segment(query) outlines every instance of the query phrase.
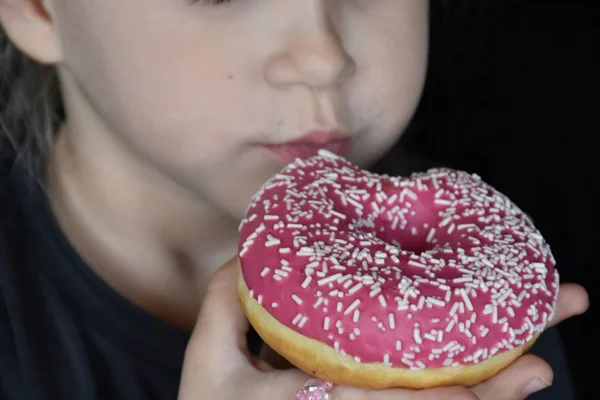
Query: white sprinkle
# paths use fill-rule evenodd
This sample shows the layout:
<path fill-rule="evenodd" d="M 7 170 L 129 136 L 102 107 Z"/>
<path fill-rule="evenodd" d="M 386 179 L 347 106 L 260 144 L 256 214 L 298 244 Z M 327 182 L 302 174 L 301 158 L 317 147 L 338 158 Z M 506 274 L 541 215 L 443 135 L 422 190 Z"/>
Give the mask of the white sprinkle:
<path fill-rule="evenodd" d="M 323 303 L 324 299 L 323 297 L 319 297 L 314 304 L 313 307 L 314 308 L 316 309 L 317 308 Z"/>
<path fill-rule="evenodd" d="M 460 306 L 460 302 L 455 302 L 451 308 L 449 312 L 449 315 L 452 316 L 456 315 L 459 307 Z"/>
<path fill-rule="evenodd" d="M 492 320 L 492 321 L 494 324 L 498 323 L 498 307 L 495 305 L 493 305 Z"/>
<path fill-rule="evenodd" d="M 410 367 L 414 366 L 413 365 L 413 362 L 410 360 L 404 357 L 401 360 L 403 363 Z"/>
<path fill-rule="evenodd" d="M 324 322 L 324 331 L 328 331 L 330 327 L 330 317 L 325 317 Z"/>
<path fill-rule="evenodd" d="M 473 280 L 472 276 L 471 275 L 467 275 L 457 278 L 453 279 L 454 284 L 455 283 L 459 283 L 472 282 Z"/>
<path fill-rule="evenodd" d="M 303 316 L 299 324 L 300 329 L 301 328 L 304 327 L 304 326 L 306 323 L 308 319 L 308 317 L 307 316 Z"/>
<path fill-rule="evenodd" d="M 324 149 L 319 149 L 319 155 L 323 157 L 332 159 L 336 160 L 340 158 L 337 154 L 336 156 L 336 154 Z"/>
<path fill-rule="evenodd" d="M 407 263 L 410 265 L 415 266 L 421 268 L 427 268 L 427 266 L 421 263 L 419 263 L 413 260 L 411 260 Z"/>
<path fill-rule="evenodd" d="M 423 342 L 420 333 L 420 329 L 417 327 L 415 327 L 413 333 L 413 337 L 415 341 L 418 344 L 422 344 Z"/>
<path fill-rule="evenodd" d="M 447 352 L 451 350 L 455 345 L 456 343 L 455 341 L 451 341 L 444 346 L 442 350 L 445 352 Z"/>
<path fill-rule="evenodd" d="M 364 286 L 363 285 L 360 281 L 359 283 L 358 283 L 348 290 L 348 294 L 353 295 Z"/>
<path fill-rule="evenodd" d="M 266 267 L 262 270 L 261 275 L 261 277 L 264 277 L 269 273 L 270 269 L 271 268 Z"/>
<path fill-rule="evenodd" d="M 272 239 L 266 242 L 265 241 L 265 246 L 268 247 L 276 246 L 277 245 L 281 244 L 281 241 L 278 239 Z"/>
<path fill-rule="evenodd" d="M 285 271 L 277 269 L 274 272 L 274 274 L 279 276 L 286 277 L 290 274 L 289 273 Z"/>
<path fill-rule="evenodd" d="M 344 312 L 344 315 L 348 315 L 354 311 L 360 304 L 362 302 L 358 299 L 355 299 L 348 307 Z"/>
<path fill-rule="evenodd" d="M 435 228 L 431 228 L 426 239 L 426 242 L 429 243 L 433 240 L 436 230 Z"/>
<path fill-rule="evenodd" d="M 345 215 L 334 210 L 329 210 L 330 213 L 344 220 L 347 218 L 346 215 Z"/>
<path fill-rule="evenodd" d="M 460 291 L 462 297 L 468 310 L 471 311 L 474 309 L 471 301 L 468 295 L 465 290 L 461 288 Z"/>
<path fill-rule="evenodd" d="M 508 288 L 510 289 L 506 290 L 498 300 L 498 303 L 502 304 L 509 296 L 513 294 L 512 289 Z"/>
<path fill-rule="evenodd" d="M 299 305 L 302 305 L 303 303 L 302 299 L 298 296 L 296 294 L 292 294 L 292 296 L 291 296 L 294 302 L 295 302 Z"/>
<path fill-rule="evenodd" d="M 434 202 L 434 204 L 441 205 L 450 205 L 453 203 L 449 200 L 441 199 L 435 199 Z"/>
<path fill-rule="evenodd" d="M 306 289 L 309 285 L 312 279 L 312 277 L 310 276 L 306 276 L 306 277 L 301 285 L 302 288 Z"/>
<path fill-rule="evenodd" d="M 395 321 L 395 317 L 393 313 L 389 313 L 388 316 L 390 329 L 395 329 L 396 326 Z"/>
<path fill-rule="evenodd" d="M 300 313 L 296 315 L 292 321 L 292 323 L 293 325 L 297 325 L 298 323 L 302 318 L 302 313 L 301 315 Z"/>
<path fill-rule="evenodd" d="M 328 277 L 323 278 L 317 281 L 318 286 L 322 286 L 335 281 L 341 277 L 342 275 L 341 273 L 337 273 Z"/>
<path fill-rule="evenodd" d="M 438 306 L 443 307 L 446 305 L 444 301 L 435 298 L 429 297 L 428 296 L 427 300 L 430 304 Z"/>
<path fill-rule="evenodd" d="M 457 227 L 458 230 L 462 230 L 466 229 L 475 228 L 476 226 L 476 225 L 472 223 L 469 223 L 465 224 L 459 224 Z"/>

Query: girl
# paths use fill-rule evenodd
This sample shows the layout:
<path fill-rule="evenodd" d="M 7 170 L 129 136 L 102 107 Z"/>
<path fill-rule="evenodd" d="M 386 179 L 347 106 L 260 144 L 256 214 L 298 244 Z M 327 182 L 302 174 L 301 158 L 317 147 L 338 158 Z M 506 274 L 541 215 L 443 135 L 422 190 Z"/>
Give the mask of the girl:
<path fill-rule="evenodd" d="M 292 158 L 311 155 L 321 146 L 340 153 L 366 168 L 389 149 L 410 121 L 421 94 L 426 72 L 429 4 L 424 0 L 202 0 L 0 0 L 0 20 L 2 24 L 2 125 L 5 136 L 2 143 L 0 286 L 0 393 L 3 399 L 290 399 L 309 377 L 294 369 L 280 370 L 250 354 L 243 340 L 248 327 L 235 296 L 235 259 L 238 223 L 253 192 Z M 415 392 L 405 390 L 369 391 L 336 386 L 331 394 L 339 399 L 520 399 L 549 385 L 553 378 L 550 365 L 530 354 L 490 380 L 472 388 L 448 388 Z M 577 285 L 562 287 L 557 322 L 586 310 L 587 294 Z"/>

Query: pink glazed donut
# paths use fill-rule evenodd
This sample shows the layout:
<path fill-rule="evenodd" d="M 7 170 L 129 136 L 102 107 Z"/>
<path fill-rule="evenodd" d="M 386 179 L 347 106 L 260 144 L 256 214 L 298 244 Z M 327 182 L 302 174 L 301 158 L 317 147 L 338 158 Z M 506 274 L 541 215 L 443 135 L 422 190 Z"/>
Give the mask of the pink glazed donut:
<path fill-rule="evenodd" d="M 266 183 L 254 197 L 240 226 L 239 258 L 241 271 L 238 288 L 239 297 L 250 322 L 267 345 L 301 370 L 331 383 L 374 389 L 401 387 L 416 389 L 452 385 L 472 385 L 491 377 L 527 351 L 554 316 L 559 285 L 559 278 L 550 248 L 527 215 L 506 197 L 474 175 L 451 169 L 434 169 L 405 178 L 376 175 L 358 168 L 340 156 L 322 150 L 314 157 L 293 162 Z"/>

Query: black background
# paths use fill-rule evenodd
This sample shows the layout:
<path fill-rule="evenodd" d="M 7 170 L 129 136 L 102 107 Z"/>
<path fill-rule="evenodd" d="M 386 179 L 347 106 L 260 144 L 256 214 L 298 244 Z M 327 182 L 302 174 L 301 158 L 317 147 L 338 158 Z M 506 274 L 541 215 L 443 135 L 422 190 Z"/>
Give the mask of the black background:
<path fill-rule="evenodd" d="M 600 31 L 594 24 L 600 24 L 600 6 L 565 1 L 548 4 L 528 1 L 449 1 L 433 0 L 430 71 L 423 98 L 413 123 L 398 145 L 448 166 L 475 172 L 508 196 L 533 217 L 538 227 L 551 245 L 562 280 L 583 284 L 591 295 L 591 308 L 586 315 L 564 322 L 560 327 L 579 399 L 595 399 L 600 397 L 595 389 L 600 353 L 595 339 L 600 336 L 600 330 L 594 327 L 600 298 L 597 288 L 600 283 L 595 269 L 599 266 L 594 255 L 598 245 L 597 210 L 600 198 L 594 195 L 599 156 L 595 138 L 600 132 L 596 114 L 600 107 L 598 77 L 600 69 Z"/>

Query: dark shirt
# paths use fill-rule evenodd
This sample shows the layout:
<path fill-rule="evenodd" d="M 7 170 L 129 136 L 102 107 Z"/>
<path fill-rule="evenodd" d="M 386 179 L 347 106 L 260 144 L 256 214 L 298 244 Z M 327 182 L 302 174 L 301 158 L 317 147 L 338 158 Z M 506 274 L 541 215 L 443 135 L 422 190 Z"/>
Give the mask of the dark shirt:
<path fill-rule="evenodd" d="M 21 165 L 12 162 L 0 167 L 0 400 L 101 400 L 135 400 L 140 399 L 173 400 L 177 398 L 180 374 L 189 333 L 178 329 L 148 314 L 123 298 L 93 272 L 71 247 L 54 218 L 45 194 Z M 568 400 L 573 398 L 561 346 L 556 332 L 551 331 L 536 345 L 536 350 L 552 363 L 557 375 L 553 389 L 546 391 L 546 396 L 535 398 Z M 253 353 L 261 346 L 255 334 L 251 334 L 249 340 Z M 425 165 L 412 163 L 417 170 Z"/>

